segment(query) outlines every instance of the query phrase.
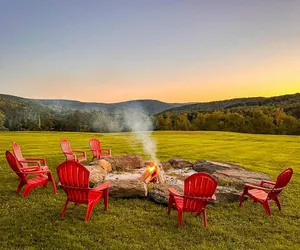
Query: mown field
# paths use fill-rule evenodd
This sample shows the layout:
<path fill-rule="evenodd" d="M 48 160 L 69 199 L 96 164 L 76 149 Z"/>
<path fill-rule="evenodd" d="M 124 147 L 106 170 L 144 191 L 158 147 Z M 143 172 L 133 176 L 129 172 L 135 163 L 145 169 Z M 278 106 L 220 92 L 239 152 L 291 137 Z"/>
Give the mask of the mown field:
<path fill-rule="evenodd" d="M 58 195 L 54 195 L 51 188 L 37 188 L 25 200 L 16 194 L 17 178 L 6 162 L 4 154 L 6 150 L 11 150 L 11 142 L 18 142 L 25 157 L 45 157 L 57 181 L 56 166 L 65 159 L 60 150 L 59 141 L 63 138 L 70 139 L 73 149 L 83 149 L 87 151 L 90 160 L 92 155 L 88 150 L 88 142 L 90 138 L 95 137 L 99 138 L 105 148 L 113 148 L 113 155 L 129 154 L 143 154 L 141 146 L 131 133 L 105 134 L 81 133 L 37 132 L 0 132 L 0 209 L 0 249 L 300 249 L 300 243 L 300 137 L 290 136 L 257 135 L 220 132 L 154 132 L 153 137 L 157 143 L 157 156 L 160 161 L 176 156 L 191 160 L 204 159 L 236 163 L 244 166 L 249 169 L 265 172 L 273 179 L 286 167 L 292 167 L 295 172 L 290 184 L 281 195 L 282 212 L 278 211 L 275 203 L 271 203 L 272 217 L 267 217 L 261 205 L 246 201 L 242 209 L 238 209 L 238 203 L 222 204 L 207 207 L 208 219 L 208 228 L 204 229 L 202 220 L 190 214 L 184 214 L 184 223 L 181 228 L 177 228 L 177 214 L 175 210 L 169 218 L 165 207 L 146 200 L 136 199 L 110 199 L 108 212 L 103 212 L 103 201 L 95 207 L 90 222 L 84 222 L 86 207 L 70 205 L 64 219 L 59 218 L 65 199 L 65 193 L 60 189 Z"/>

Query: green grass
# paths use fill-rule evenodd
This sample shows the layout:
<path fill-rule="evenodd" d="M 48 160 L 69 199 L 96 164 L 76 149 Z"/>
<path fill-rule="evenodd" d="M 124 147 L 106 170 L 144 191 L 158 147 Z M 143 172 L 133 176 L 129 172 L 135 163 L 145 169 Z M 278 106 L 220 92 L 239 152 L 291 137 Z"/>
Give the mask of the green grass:
<path fill-rule="evenodd" d="M 16 194 L 17 180 L 16 176 L 7 165 L 4 155 L 5 150 L 10 149 L 12 141 L 17 141 L 21 147 L 24 156 L 31 157 L 35 156 L 45 157 L 57 181 L 56 166 L 65 159 L 60 151 L 59 142 L 61 138 L 68 138 L 71 142 L 73 149 L 86 149 L 90 160 L 92 156 L 88 150 L 88 140 L 96 135 L 102 142 L 104 147 L 113 149 L 113 155 L 130 154 L 143 154 L 141 146 L 130 133 L 107 134 L 77 133 L 27 132 L 2 132 L 0 136 L 0 150 L 2 154 L 0 161 L 0 249 L 299 249 L 300 245 L 300 188 L 300 137 L 288 136 L 257 135 L 215 132 L 155 132 L 153 136 L 157 142 L 157 154 L 160 161 L 176 156 L 191 160 L 204 159 L 236 163 L 244 166 L 249 169 L 265 172 L 273 179 L 286 167 L 293 167 L 294 175 L 289 185 L 281 195 L 282 212 L 278 211 L 275 204 L 271 203 L 272 217 L 267 217 L 259 204 L 253 204 L 249 201 L 245 202 L 242 209 L 238 209 L 238 203 L 221 204 L 207 207 L 208 217 L 208 228 L 204 230 L 202 217 L 198 219 L 190 214 L 184 214 L 184 223 L 181 228 L 177 228 L 177 214 L 175 210 L 169 218 L 165 207 L 146 200 L 132 199 L 109 199 L 109 212 L 103 212 L 103 202 L 95 207 L 90 222 L 84 222 L 86 206 L 82 205 L 78 207 L 70 205 L 64 219 L 59 218 L 66 196 L 60 188 L 58 195 L 54 195 L 51 188 L 37 188 L 25 199 Z"/>

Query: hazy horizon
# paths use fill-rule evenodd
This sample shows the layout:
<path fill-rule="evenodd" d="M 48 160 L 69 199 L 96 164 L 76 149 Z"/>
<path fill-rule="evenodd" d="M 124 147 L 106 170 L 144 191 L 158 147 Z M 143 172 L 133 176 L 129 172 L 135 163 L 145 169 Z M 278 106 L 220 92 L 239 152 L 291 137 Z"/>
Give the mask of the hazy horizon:
<path fill-rule="evenodd" d="M 139 101 L 148 100 L 159 101 L 167 103 L 201 103 L 218 101 L 222 101 L 231 99 L 248 98 L 255 98 L 259 97 L 266 98 L 270 97 L 281 96 L 281 95 L 261 96 L 249 96 L 229 98 L 205 101 L 198 101 L 192 102 L 194 101 L 180 102 L 170 102 L 159 99 L 147 98 L 149 99 L 133 99 L 123 100 L 115 102 L 111 102 L 91 101 L 84 101 L 73 99 L 68 99 L 48 98 L 34 98 L 23 96 L 16 95 L 7 93 L 0 93 L 0 94 L 14 96 L 27 99 L 42 100 L 48 100 L 67 101 L 73 101 L 87 103 L 99 103 L 110 104 L 126 102 L 131 101 Z M 284 95 L 289 95 L 300 94 L 300 92 L 293 92 L 295 93 L 291 93 L 281 94 Z"/>
<path fill-rule="evenodd" d="M 135 0 L 106 2 L 92 0 L 88 2 L 64 0 L 58 2 L 29 0 L 27 1 L 0 1 L 0 93 L 38 99 L 61 99 L 88 102 L 114 103 L 132 100 L 149 99 L 175 103 L 192 102 L 202 102 L 258 96 L 269 97 L 300 92 L 300 1 L 240 1 L 236 0 L 220 1 L 185 1 L 167 0 L 139 1 Z"/>

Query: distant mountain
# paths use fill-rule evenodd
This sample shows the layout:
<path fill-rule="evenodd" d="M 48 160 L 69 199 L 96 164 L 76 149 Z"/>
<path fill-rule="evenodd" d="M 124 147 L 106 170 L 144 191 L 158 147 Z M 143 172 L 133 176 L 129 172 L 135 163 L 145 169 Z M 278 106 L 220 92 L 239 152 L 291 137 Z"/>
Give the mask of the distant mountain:
<path fill-rule="evenodd" d="M 39 102 L 33 99 L 29 99 L 16 96 L 8 95 L 4 94 L 0 94 L 0 110 L 4 111 L 5 113 L 5 110 L 16 107 L 24 107 L 36 110 L 43 110 L 48 109 L 47 107 L 43 105 Z"/>
<path fill-rule="evenodd" d="M 295 94 L 279 96 L 267 98 L 262 97 L 240 98 L 229 100 L 200 103 L 186 105 L 178 103 L 167 103 L 155 100 L 137 100 L 110 104 L 104 103 L 89 103 L 76 101 L 62 100 L 38 100 L 0 94 L 0 130 L 21 131 L 71 131 L 94 132 L 114 132 L 131 131 L 132 129 L 129 124 L 127 114 L 138 108 L 142 108 L 152 116 L 155 129 L 162 130 L 215 130 L 239 132 L 254 133 L 289 134 L 300 134 L 300 93 Z M 165 114 L 167 111 L 171 113 L 167 115 L 157 115 L 160 114 Z M 183 113 L 188 113 L 188 115 L 177 115 Z"/>
<path fill-rule="evenodd" d="M 179 107 L 187 103 L 167 103 L 156 100 L 135 100 L 123 102 L 115 103 L 106 103 L 88 102 L 84 102 L 68 100 L 36 100 L 45 106 L 54 107 L 60 109 L 70 109 L 74 110 L 76 109 L 85 111 L 100 110 L 110 113 L 117 111 L 129 109 L 136 109 L 141 108 L 148 113 L 152 115 L 163 111 L 170 108 Z"/>
<path fill-rule="evenodd" d="M 17 103 L 21 105 L 29 106 L 34 105 L 41 105 L 45 107 L 57 110 L 68 109 L 74 110 L 89 111 L 95 110 L 99 111 L 100 110 L 104 112 L 111 113 L 116 111 L 141 108 L 151 115 L 158 113 L 171 108 L 178 107 L 191 103 L 167 103 L 156 100 L 135 100 L 123 102 L 115 103 L 107 103 L 85 102 L 75 101 L 71 100 L 45 99 L 32 99 L 19 97 L 10 95 L 0 94 L 0 100 Z"/>
<path fill-rule="evenodd" d="M 38 109 L 66 110 L 70 109 L 73 110 L 90 111 L 95 110 L 99 111 L 100 110 L 106 113 L 113 113 L 113 112 L 131 109 L 142 108 L 151 115 L 162 114 L 166 112 L 170 112 L 174 114 L 201 112 L 209 112 L 218 110 L 240 108 L 254 106 L 271 106 L 284 108 L 285 112 L 294 116 L 300 119 L 300 93 L 293 94 L 271 97 L 260 97 L 238 98 L 227 100 L 197 103 L 168 103 L 155 100 L 137 100 L 115 103 L 107 103 L 83 102 L 70 100 L 42 99 L 32 99 L 19 97 L 10 95 L 0 94 L 0 105 L 4 110 L 6 105 L 10 105 L 27 106 L 31 108 Z"/>
<path fill-rule="evenodd" d="M 264 97 L 236 98 L 234 99 L 218 101 L 206 102 L 187 105 L 172 108 L 165 110 L 160 113 L 170 112 L 174 114 L 188 113 L 201 112 L 207 112 L 219 110 L 245 107 L 256 106 L 267 106 L 280 107 L 284 109 L 287 113 L 291 113 L 294 116 L 300 118 L 300 93 L 295 93 L 297 94 L 293 94 L 271 97 L 268 98 Z"/>

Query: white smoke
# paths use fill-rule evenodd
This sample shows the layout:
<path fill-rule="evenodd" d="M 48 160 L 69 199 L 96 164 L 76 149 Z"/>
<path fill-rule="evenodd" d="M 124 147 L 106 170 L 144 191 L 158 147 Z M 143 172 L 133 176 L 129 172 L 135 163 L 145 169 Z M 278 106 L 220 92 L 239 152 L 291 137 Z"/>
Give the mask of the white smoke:
<path fill-rule="evenodd" d="M 153 124 L 153 123 L 150 116 L 141 108 L 137 108 L 139 109 L 133 109 L 129 111 L 124 112 L 123 116 L 125 125 L 128 128 L 133 132 L 134 132 L 135 138 L 142 143 L 145 154 L 151 157 L 151 159 L 156 161 L 157 163 L 156 154 L 156 143 L 154 139 L 152 138 Z"/>
<path fill-rule="evenodd" d="M 153 123 L 149 114 L 143 110 L 143 108 L 138 105 L 133 106 L 135 107 L 113 110 L 115 111 L 109 114 L 104 112 L 96 112 L 92 113 L 92 121 L 91 127 L 97 131 L 102 132 L 113 132 L 130 131 L 134 133 L 135 140 L 129 142 L 134 145 L 137 141 L 141 143 L 143 147 L 144 153 L 153 160 L 157 162 L 156 153 L 156 143 L 152 136 L 153 127 Z"/>
<path fill-rule="evenodd" d="M 119 123 L 118 119 L 117 114 L 113 115 L 110 115 L 104 112 L 99 112 L 101 113 L 94 113 L 93 117 L 92 118 L 93 123 L 92 121 L 91 127 L 97 131 L 106 132 L 115 132 L 122 131 L 124 125 Z"/>

